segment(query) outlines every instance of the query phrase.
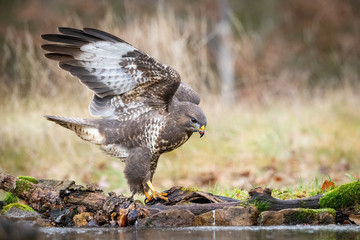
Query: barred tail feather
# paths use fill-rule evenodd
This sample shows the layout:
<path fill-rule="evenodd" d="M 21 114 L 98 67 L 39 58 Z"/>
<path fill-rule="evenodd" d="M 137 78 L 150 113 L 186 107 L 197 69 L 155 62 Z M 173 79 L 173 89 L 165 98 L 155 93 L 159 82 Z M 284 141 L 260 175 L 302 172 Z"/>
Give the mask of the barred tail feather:
<path fill-rule="evenodd" d="M 105 141 L 105 137 L 99 132 L 98 128 L 98 124 L 96 120 L 90 119 L 86 119 L 67 117 L 53 116 L 45 115 L 44 117 L 48 120 L 56 123 L 75 132 L 82 139 L 98 145 L 103 144 Z"/>

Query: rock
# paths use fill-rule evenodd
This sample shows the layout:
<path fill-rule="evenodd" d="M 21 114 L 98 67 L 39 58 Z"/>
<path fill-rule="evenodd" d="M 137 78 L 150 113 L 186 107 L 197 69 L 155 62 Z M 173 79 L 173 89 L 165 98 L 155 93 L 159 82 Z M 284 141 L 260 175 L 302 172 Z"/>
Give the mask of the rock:
<path fill-rule="evenodd" d="M 214 217 L 217 218 L 217 223 L 219 223 L 219 216 L 223 214 L 218 214 L 220 213 L 218 212 L 222 210 L 214 210 L 199 215 L 195 217 L 194 221 L 194 225 L 197 226 L 215 226 L 215 225 Z"/>
<path fill-rule="evenodd" d="M 162 211 L 151 216 L 146 220 L 145 225 L 147 227 L 164 227 L 162 228 L 171 227 L 182 227 L 193 226 L 194 218 L 195 218 L 194 214 L 189 211 L 190 210 L 184 210 L 170 209 L 168 210 Z"/>
<path fill-rule="evenodd" d="M 4 218 L 13 222 L 21 223 L 40 226 L 51 226 L 51 224 L 49 220 L 43 218 L 42 215 L 36 212 L 31 212 L 20 209 L 16 207 L 12 207 L 11 209 L 7 211 L 4 215 L 2 215 Z"/>
<path fill-rule="evenodd" d="M 41 218 L 37 218 L 39 219 L 36 219 L 36 225 L 40 227 L 52 227 L 55 225 L 51 224 L 51 222 L 47 219 Z"/>
<path fill-rule="evenodd" d="M 77 214 L 73 217 L 73 221 L 75 226 L 88 226 L 89 223 L 92 219 L 93 221 L 93 214 L 88 212 L 82 212 L 84 213 Z"/>
<path fill-rule="evenodd" d="M 139 214 L 140 214 L 139 210 L 133 209 L 132 211 L 131 209 L 127 215 L 127 225 L 130 226 L 134 225 L 137 219 Z"/>
<path fill-rule="evenodd" d="M 293 209 L 286 209 L 278 211 L 265 211 L 260 214 L 260 225 L 266 225 L 264 226 L 275 225 L 288 225 L 307 224 L 316 225 L 335 224 L 335 210 L 331 209 L 308 209 L 297 208 Z"/>
<path fill-rule="evenodd" d="M 4 217 L 0 216 L 0 239 L 23 240 L 34 239 L 38 239 L 38 232 L 37 228 L 24 224 L 22 224 L 18 222 L 14 223 L 14 222 L 9 220 Z"/>
<path fill-rule="evenodd" d="M 16 207 L 12 207 L 2 216 L 4 216 L 10 220 L 16 221 L 17 220 L 36 220 L 37 218 L 41 218 L 41 216 L 39 213 L 31 211 L 27 211 L 20 209 Z"/>
<path fill-rule="evenodd" d="M 99 227 L 99 226 L 98 222 L 94 219 L 90 220 L 87 226 L 88 227 Z"/>
<path fill-rule="evenodd" d="M 285 224 L 284 216 L 285 215 L 281 212 L 285 210 L 280 210 L 282 211 L 265 211 L 260 214 L 260 220 L 259 224 L 262 225 L 268 226 L 271 225 L 281 225 Z"/>
<path fill-rule="evenodd" d="M 109 222 L 109 218 L 107 214 L 105 213 L 103 212 L 105 211 L 97 211 L 94 216 L 94 220 L 95 220 L 97 224 L 102 225 L 107 224 Z"/>
<path fill-rule="evenodd" d="M 73 212 L 66 208 L 64 209 L 55 209 L 50 212 L 50 216 L 49 220 L 55 224 L 57 226 L 72 226 L 73 224 L 72 217 L 73 219 L 74 214 Z"/>
<path fill-rule="evenodd" d="M 216 210 L 201 214 L 195 217 L 194 225 L 199 226 L 248 226 L 255 225 L 257 220 L 258 214 L 257 208 L 253 206 L 243 208 L 245 207 L 230 207 Z"/>

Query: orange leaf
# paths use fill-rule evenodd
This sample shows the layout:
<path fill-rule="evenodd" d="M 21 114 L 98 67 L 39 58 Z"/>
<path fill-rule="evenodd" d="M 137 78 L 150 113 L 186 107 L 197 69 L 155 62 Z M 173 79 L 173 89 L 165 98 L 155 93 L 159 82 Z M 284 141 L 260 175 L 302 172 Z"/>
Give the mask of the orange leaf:
<path fill-rule="evenodd" d="M 326 179 L 322 185 L 321 190 L 324 191 L 328 189 L 334 188 L 335 186 L 334 182 L 327 180 Z"/>

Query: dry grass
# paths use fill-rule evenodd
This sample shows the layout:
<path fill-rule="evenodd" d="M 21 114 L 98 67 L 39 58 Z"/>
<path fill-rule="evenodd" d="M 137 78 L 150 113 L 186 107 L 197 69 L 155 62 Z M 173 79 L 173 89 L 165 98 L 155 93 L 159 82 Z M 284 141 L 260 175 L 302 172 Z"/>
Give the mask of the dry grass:
<path fill-rule="evenodd" d="M 232 105 L 224 105 L 217 96 L 219 83 L 216 70 L 212 64 L 208 43 L 210 26 L 207 20 L 189 11 L 186 18 L 180 23 L 172 11 L 160 11 L 154 16 L 149 15 L 125 21 L 118 28 L 119 20 L 110 10 L 98 23 L 98 27 L 119 36 L 179 71 L 183 80 L 191 84 L 202 96 L 201 105 L 208 117 L 208 127 L 205 137 L 200 139 L 195 135 L 182 148 L 161 157 L 153 184 L 162 188 L 180 185 L 206 187 L 215 183 L 220 188 L 242 187 L 247 189 L 256 186 L 296 186 L 300 180 L 310 183 L 316 177 L 320 179 L 329 177 L 339 183 L 347 181 L 346 172 L 359 179 L 360 133 L 360 99 L 346 85 L 340 89 L 323 91 L 319 94 L 309 94 L 304 84 L 310 73 L 280 66 L 282 61 L 263 63 L 263 67 L 269 65 L 277 72 L 270 76 L 257 70 L 258 62 L 256 50 L 264 43 L 255 40 L 261 35 L 243 32 L 234 43 L 234 53 L 237 57 L 237 64 L 241 66 L 242 82 L 249 85 L 241 88 L 239 101 Z M 2 139 L 0 146 L 0 170 L 17 175 L 29 175 L 40 178 L 73 179 L 81 183 L 98 182 L 101 187 L 122 192 L 128 191 L 122 172 L 123 166 L 119 161 L 103 154 L 97 147 L 83 141 L 71 132 L 45 120 L 41 115 L 50 114 L 64 116 L 89 117 L 87 106 L 91 98 L 91 93 L 65 72 L 57 68 L 55 63 L 45 60 L 39 47 L 38 36 L 33 36 L 27 32 L 23 38 L 17 38 L 17 32 L 9 28 L 6 35 L 1 63 L 0 88 L 1 97 L 0 110 L 0 135 Z M 67 20 L 68 26 L 83 27 L 81 20 L 74 16 Z M 256 88 L 259 80 L 271 81 L 264 87 Z M 286 89 L 286 95 L 276 96 L 280 89 Z M 273 49 L 281 49 L 276 45 Z M 277 52 L 276 57 L 282 56 Z"/>
<path fill-rule="evenodd" d="M 191 139 L 189 143 L 181 149 L 168 155 L 167 163 L 159 164 L 159 168 L 169 171 L 176 184 L 185 180 L 192 179 L 185 184 L 195 183 L 201 185 L 212 179 L 216 183 L 226 186 L 233 186 L 249 188 L 255 186 L 262 186 L 266 185 L 276 187 L 287 185 L 291 186 L 297 184 L 299 177 L 305 182 L 310 182 L 316 177 L 320 179 L 331 176 L 334 181 L 339 182 L 347 181 L 346 173 L 359 177 L 358 172 L 360 165 L 358 161 L 360 150 L 357 140 L 360 135 L 359 126 L 360 114 L 354 111 L 360 102 L 355 96 L 342 93 L 332 93 L 322 97 L 307 99 L 300 97 L 297 101 L 286 102 L 277 100 L 273 100 L 270 105 L 255 105 L 250 102 L 240 103 L 231 110 L 225 109 L 220 105 L 204 107 L 210 121 L 205 140 Z"/>

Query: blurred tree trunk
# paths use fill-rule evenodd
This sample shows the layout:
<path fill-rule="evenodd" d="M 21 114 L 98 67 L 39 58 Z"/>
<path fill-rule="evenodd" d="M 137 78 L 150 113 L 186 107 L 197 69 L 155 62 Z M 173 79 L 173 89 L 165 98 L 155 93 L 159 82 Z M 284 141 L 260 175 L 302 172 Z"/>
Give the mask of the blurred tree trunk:
<path fill-rule="evenodd" d="M 230 22 L 230 18 L 229 14 L 231 10 L 229 5 L 228 0 L 217 0 L 219 15 L 220 16 L 219 21 L 217 28 L 218 39 L 217 56 L 217 65 L 221 81 L 221 96 L 222 100 L 226 103 L 232 103 L 234 100 L 234 81 L 235 83 L 234 74 L 234 58 L 231 47 L 232 45 L 233 39 Z"/>

